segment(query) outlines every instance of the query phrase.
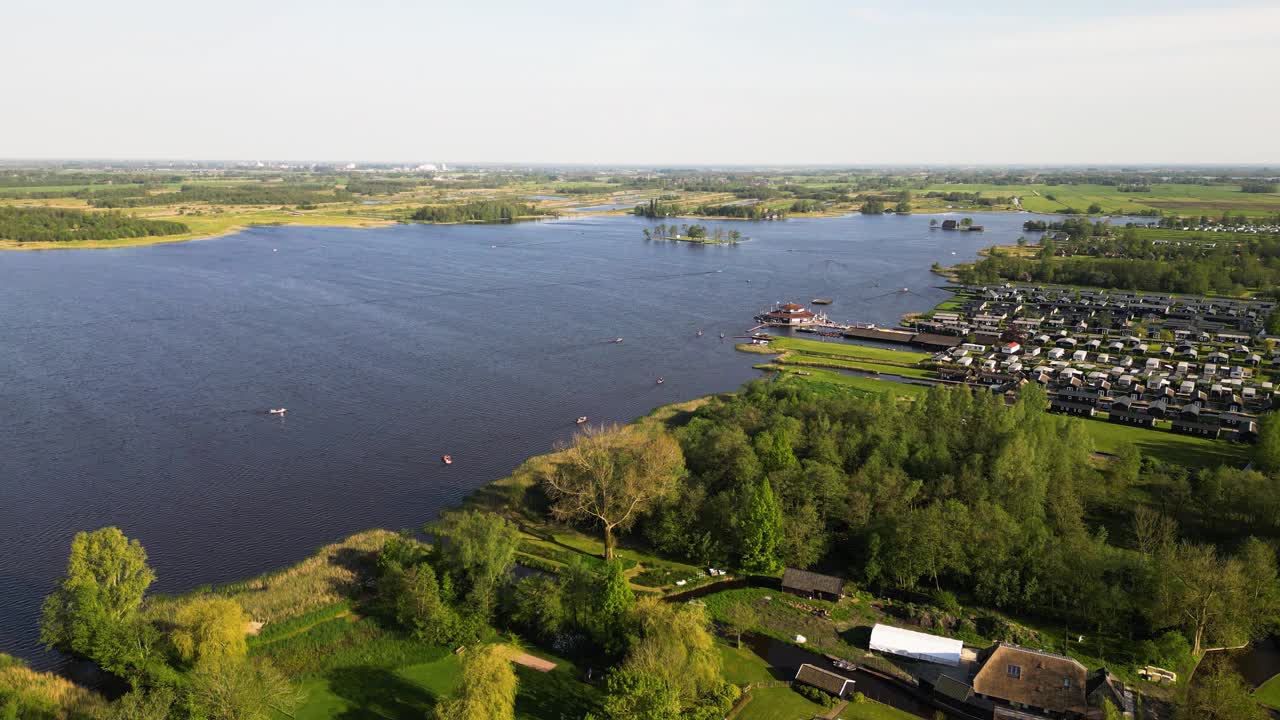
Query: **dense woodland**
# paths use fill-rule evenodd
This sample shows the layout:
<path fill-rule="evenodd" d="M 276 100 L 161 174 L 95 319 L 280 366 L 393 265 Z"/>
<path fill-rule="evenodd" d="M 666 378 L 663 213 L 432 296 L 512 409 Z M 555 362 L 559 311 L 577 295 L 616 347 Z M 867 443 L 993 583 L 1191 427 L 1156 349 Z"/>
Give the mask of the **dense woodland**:
<path fill-rule="evenodd" d="M 1011 408 L 996 394 L 935 386 L 923 400 L 905 405 L 883 397 L 820 394 L 797 384 L 760 382 L 733 397 L 708 404 L 678 433 L 688 472 L 686 480 L 639 524 L 644 537 L 660 550 L 702 564 L 771 573 L 784 566 L 828 569 L 881 592 L 953 593 L 982 606 L 1148 639 L 1129 660 L 1179 665 L 1187 650 L 1240 642 L 1273 630 L 1277 617 L 1275 538 L 1280 537 L 1280 477 L 1270 463 L 1280 459 L 1280 429 L 1272 427 L 1263 445 L 1276 454 L 1262 472 L 1223 468 L 1192 473 L 1126 452 L 1103 470 L 1092 461 L 1090 440 L 1078 421 L 1047 414 L 1044 393 L 1032 385 Z M 1187 608 L 1201 604 L 1203 613 L 1189 616 Z M 1144 498 L 1134 505 L 1120 498 Z"/>
<path fill-rule="evenodd" d="M 264 183 L 225 185 L 185 185 L 177 192 L 165 192 L 124 197 L 91 195 L 89 199 L 91 205 L 104 208 L 122 208 L 190 203 L 205 203 L 223 205 L 311 205 L 329 202 L 351 201 L 353 194 L 345 190 L 334 190 L 332 185 L 316 183 L 270 184 Z"/>
<path fill-rule="evenodd" d="M 14 207 L 0 206 L 0 238 L 25 242 L 91 240 L 109 240 L 153 236 L 175 235 L 190 232 L 186 225 L 178 222 L 142 219 L 115 212 L 88 212 L 71 209 Z"/>
<path fill-rule="evenodd" d="M 434 205 L 421 207 L 410 216 L 412 220 L 420 222 L 451 223 L 471 222 L 490 223 L 503 223 L 525 218 L 550 214 L 530 204 L 490 201 L 478 201 L 455 205 Z"/>

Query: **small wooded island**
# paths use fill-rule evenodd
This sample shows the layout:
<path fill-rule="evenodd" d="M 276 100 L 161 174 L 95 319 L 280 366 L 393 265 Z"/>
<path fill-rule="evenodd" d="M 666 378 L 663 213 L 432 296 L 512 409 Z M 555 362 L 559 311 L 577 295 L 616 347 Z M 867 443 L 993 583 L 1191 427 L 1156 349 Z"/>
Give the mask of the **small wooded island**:
<path fill-rule="evenodd" d="M 642 229 L 642 234 L 645 240 L 661 240 L 687 242 L 703 244 L 719 244 L 734 245 L 749 239 L 742 236 L 741 232 L 735 229 L 726 232 L 723 228 L 718 227 L 708 232 L 708 227 L 698 224 L 682 224 L 678 226 L 674 224 L 659 223 L 655 227 Z"/>

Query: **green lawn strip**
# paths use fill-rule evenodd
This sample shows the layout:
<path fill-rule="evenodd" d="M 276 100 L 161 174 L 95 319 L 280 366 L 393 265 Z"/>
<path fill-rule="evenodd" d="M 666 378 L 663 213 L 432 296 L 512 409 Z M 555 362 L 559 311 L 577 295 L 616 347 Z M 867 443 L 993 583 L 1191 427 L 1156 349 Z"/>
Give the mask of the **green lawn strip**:
<path fill-rule="evenodd" d="M 1170 430 L 1144 428 L 1097 419 L 1080 418 L 1086 430 L 1093 439 L 1097 452 L 1114 453 L 1125 443 L 1135 445 L 1143 454 L 1192 467 L 1208 467 L 1226 464 L 1241 466 L 1248 462 L 1249 447 L 1238 443 L 1176 433 Z"/>
<path fill-rule="evenodd" d="M 928 392 L 928 387 L 858 376 L 846 375 L 829 370 L 813 369 L 800 370 L 794 367 L 775 364 L 755 365 L 756 369 L 779 371 L 789 380 L 793 379 L 816 385 L 832 385 L 844 390 L 853 390 L 858 392 L 879 394 L 890 393 L 895 397 L 904 397 L 912 399 L 922 397 Z M 808 375 L 796 375 L 799 371 Z"/>
<path fill-rule="evenodd" d="M 849 369 L 875 373 L 895 375 L 920 379 L 927 379 L 931 377 L 931 372 L 921 367 L 891 365 L 855 360 L 850 360 L 834 357 L 813 355 L 806 353 L 796 353 L 788 352 L 773 361 L 780 364 L 810 367 L 825 367 L 839 369 Z"/>
<path fill-rule="evenodd" d="M 777 687 L 775 688 L 759 688 L 751 691 L 750 698 L 735 717 L 735 720 L 807 720 L 826 713 L 827 709 L 801 696 L 789 687 Z"/>
<path fill-rule="evenodd" d="M 778 337 L 771 341 L 768 347 L 774 350 L 791 350 L 813 354 L 846 357 L 880 362 L 885 364 L 914 365 L 930 357 L 929 353 L 924 353 L 831 341 L 820 341 L 786 337 Z M 761 347 L 748 345 L 747 347 Z"/>
<path fill-rule="evenodd" d="M 1274 709 L 1280 709 L 1280 674 L 1273 676 L 1257 688 L 1253 694 L 1256 700 L 1262 704 Z"/>
<path fill-rule="evenodd" d="M 260 647 L 285 640 L 303 634 L 324 623 L 340 619 L 351 618 L 352 609 L 350 601 L 342 601 L 285 621 L 265 625 L 258 635 L 248 638 L 249 646 Z"/>

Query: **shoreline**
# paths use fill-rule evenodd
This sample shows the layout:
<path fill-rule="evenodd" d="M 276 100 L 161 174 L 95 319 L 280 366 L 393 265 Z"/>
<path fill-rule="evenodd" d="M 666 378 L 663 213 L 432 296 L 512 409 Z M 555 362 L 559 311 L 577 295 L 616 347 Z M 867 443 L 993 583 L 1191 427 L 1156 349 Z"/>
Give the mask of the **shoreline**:
<path fill-rule="evenodd" d="M 89 250 L 141 247 L 216 239 L 254 228 L 265 227 L 297 227 L 375 229 L 404 223 L 398 220 L 353 216 L 351 222 L 343 222 L 333 216 L 317 216 L 325 222 L 307 222 L 304 215 L 302 220 L 251 222 L 240 223 L 206 232 L 195 231 L 181 235 L 153 236 L 104 240 L 40 241 L 28 242 L 0 239 L 0 251 Z M 522 216 L 519 221 L 561 220 L 582 217 L 626 217 L 635 215 L 625 210 L 603 210 L 545 216 Z M 846 211 L 832 211 L 792 216 L 785 219 L 835 219 L 861 214 L 855 207 Z M 712 216 L 680 215 L 671 218 L 729 222 L 763 222 L 767 221 Z M 926 209 L 905 215 L 962 214 L 966 211 Z M 408 224 L 432 225 L 503 224 L 514 223 L 484 223 L 465 221 L 441 223 L 410 221 Z M 1018 213 L 1037 214 L 1026 211 L 982 210 L 973 214 L 1001 214 Z M 681 239 L 670 240 L 708 245 L 723 245 L 736 244 L 726 242 L 718 243 Z"/>

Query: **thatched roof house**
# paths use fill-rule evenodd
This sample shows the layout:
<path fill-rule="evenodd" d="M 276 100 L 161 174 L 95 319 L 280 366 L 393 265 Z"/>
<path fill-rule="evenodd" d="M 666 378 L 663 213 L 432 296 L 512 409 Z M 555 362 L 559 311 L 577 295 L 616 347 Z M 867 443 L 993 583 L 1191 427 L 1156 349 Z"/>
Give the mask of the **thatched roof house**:
<path fill-rule="evenodd" d="M 972 682 L 974 692 L 993 700 L 1019 707 L 1052 713 L 1067 717 L 1083 717 L 1087 711 L 1086 688 L 1089 670 L 1073 658 L 998 642 L 979 656 L 980 666 Z"/>

